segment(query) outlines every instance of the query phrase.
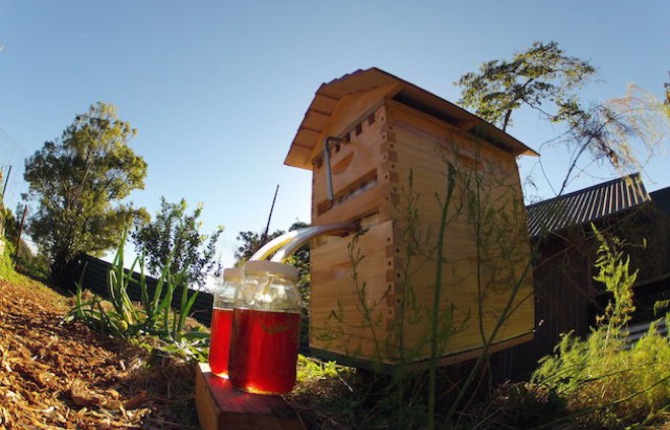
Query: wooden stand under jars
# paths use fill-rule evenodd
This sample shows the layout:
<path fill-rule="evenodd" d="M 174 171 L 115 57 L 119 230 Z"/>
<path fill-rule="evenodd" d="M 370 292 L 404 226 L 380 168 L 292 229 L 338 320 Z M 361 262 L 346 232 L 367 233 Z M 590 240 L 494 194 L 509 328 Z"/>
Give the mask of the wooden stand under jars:
<path fill-rule="evenodd" d="M 246 430 L 305 430 L 296 412 L 289 407 L 282 397 L 251 394 L 233 388 L 229 380 L 218 377 L 211 373 L 207 363 L 199 363 L 196 369 L 196 405 L 201 428 L 205 430 L 221 430 L 225 429 Z"/>

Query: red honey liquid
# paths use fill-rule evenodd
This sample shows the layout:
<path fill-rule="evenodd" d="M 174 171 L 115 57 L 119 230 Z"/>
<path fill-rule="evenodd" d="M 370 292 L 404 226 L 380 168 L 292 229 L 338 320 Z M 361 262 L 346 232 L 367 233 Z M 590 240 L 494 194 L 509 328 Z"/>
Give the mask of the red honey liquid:
<path fill-rule="evenodd" d="M 228 378 L 228 366 L 231 334 L 232 330 L 233 313 L 233 309 L 228 309 L 214 308 L 212 312 L 212 316 L 210 332 L 210 337 L 209 364 L 211 372 L 216 375 L 224 378 Z"/>
<path fill-rule="evenodd" d="M 282 394 L 290 392 L 295 384 L 296 376 L 296 366 L 299 343 L 299 335 L 300 317 L 299 313 L 293 313 L 240 309 L 234 309 L 233 330 L 231 341 L 231 353 L 229 361 L 229 369 L 230 379 L 234 387 L 250 393 L 263 394 Z"/>

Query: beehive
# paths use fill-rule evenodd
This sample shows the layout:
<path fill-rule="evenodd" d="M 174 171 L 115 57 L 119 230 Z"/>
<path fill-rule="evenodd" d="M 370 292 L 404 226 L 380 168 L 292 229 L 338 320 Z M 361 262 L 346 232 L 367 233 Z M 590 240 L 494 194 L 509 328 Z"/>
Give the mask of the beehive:
<path fill-rule="evenodd" d="M 289 150 L 285 164 L 312 170 L 312 225 L 354 221 L 360 223 L 363 232 L 343 238 L 317 238 L 311 243 L 310 348 L 318 354 L 353 364 L 374 366 L 419 365 L 434 356 L 444 365 L 475 357 L 487 343 L 492 351 L 531 340 L 534 322 L 528 235 L 516 156 L 535 153 L 517 140 L 475 116 L 414 85 L 378 69 L 359 70 L 320 87 L 308 109 Z"/>

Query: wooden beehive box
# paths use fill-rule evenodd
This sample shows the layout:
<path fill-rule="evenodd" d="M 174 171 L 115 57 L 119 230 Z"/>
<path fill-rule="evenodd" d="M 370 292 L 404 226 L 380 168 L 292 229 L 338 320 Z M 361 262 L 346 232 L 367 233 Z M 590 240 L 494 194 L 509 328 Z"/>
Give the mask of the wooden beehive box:
<path fill-rule="evenodd" d="M 374 68 L 353 73 L 319 87 L 292 144 L 285 164 L 312 170 L 312 225 L 354 221 L 361 224 L 363 233 L 342 238 L 317 238 L 311 247 L 310 347 L 316 354 L 363 366 L 418 365 L 436 355 L 444 365 L 475 357 L 489 341 L 493 352 L 531 339 L 534 323 L 529 243 L 522 195 L 515 156 L 535 153 L 517 140 L 475 116 L 438 97 L 381 70 Z M 332 201 L 328 196 L 327 165 L 332 173 Z M 324 141 L 328 140 L 329 158 L 324 157 Z"/>

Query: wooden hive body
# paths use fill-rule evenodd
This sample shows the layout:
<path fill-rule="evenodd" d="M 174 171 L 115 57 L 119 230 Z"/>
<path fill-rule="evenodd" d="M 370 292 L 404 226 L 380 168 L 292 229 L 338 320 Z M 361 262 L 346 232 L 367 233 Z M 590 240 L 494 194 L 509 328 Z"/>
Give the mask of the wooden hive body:
<path fill-rule="evenodd" d="M 317 238 L 311 247 L 310 347 L 321 354 L 364 365 L 418 365 L 436 355 L 444 365 L 474 357 L 491 337 L 492 351 L 532 339 L 534 321 L 529 246 L 524 208 L 515 156 L 530 150 L 510 137 L 501 143 L 495 140 L 496 129 L 464 111 L 376 68 L 348 76 L 321 87 L 293 144 L 286 163 L 312 169 L 312 225 L 322 225 L 352 220 L 361 223 L 362 233 L 342 238 Z M 333 201 L 328 198 L 323 142 L 328 137 L 339 139 L 330 143 Z M 311 148 L 303 143 L 307 132 L 313 140 Z"/>

